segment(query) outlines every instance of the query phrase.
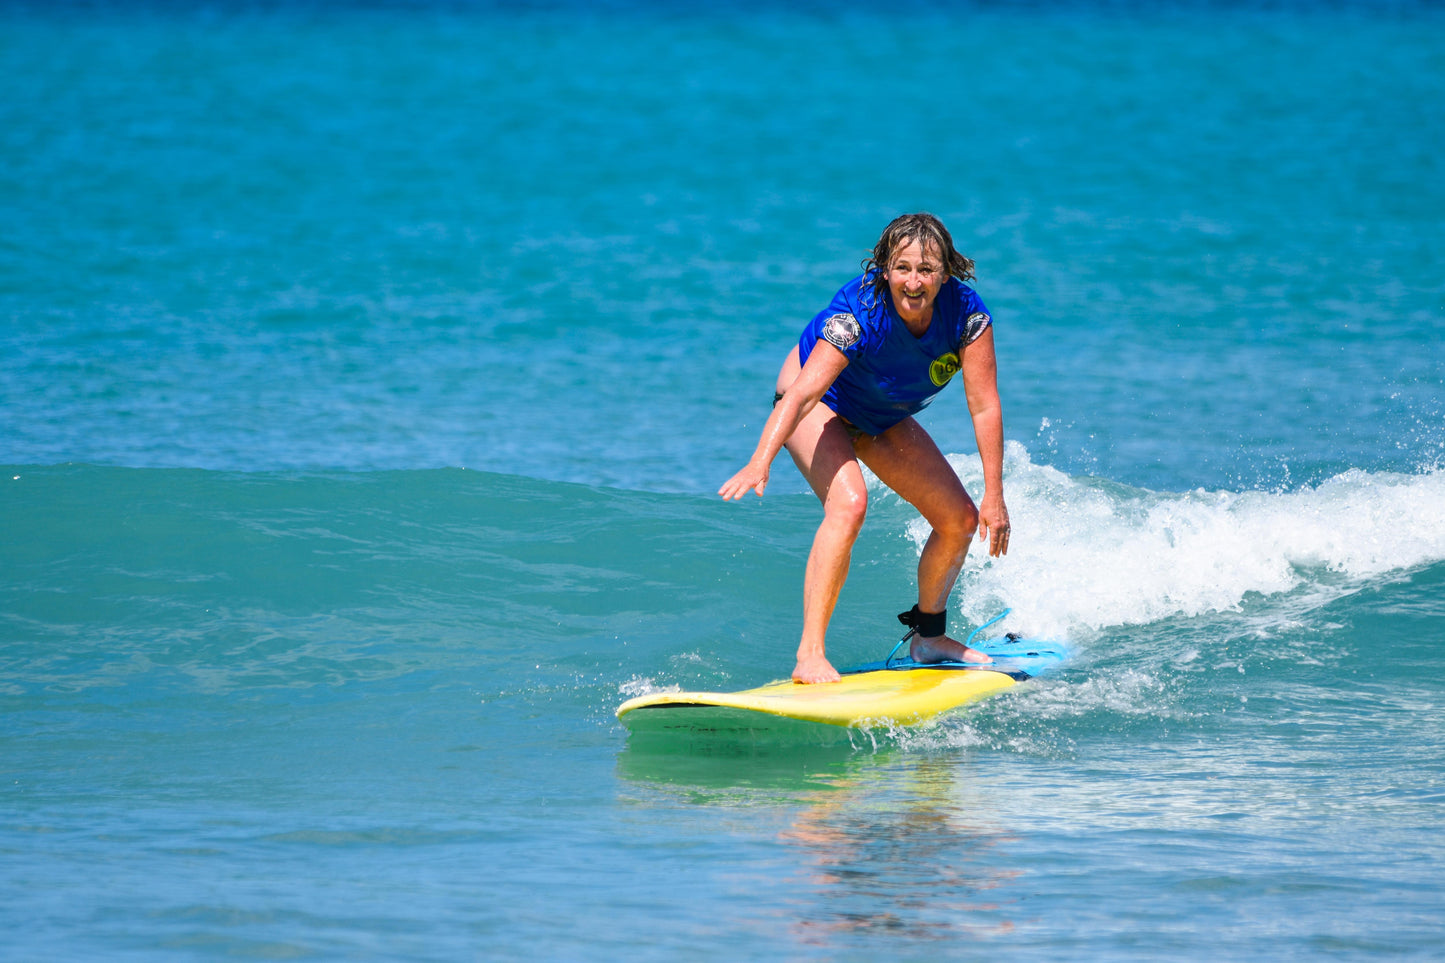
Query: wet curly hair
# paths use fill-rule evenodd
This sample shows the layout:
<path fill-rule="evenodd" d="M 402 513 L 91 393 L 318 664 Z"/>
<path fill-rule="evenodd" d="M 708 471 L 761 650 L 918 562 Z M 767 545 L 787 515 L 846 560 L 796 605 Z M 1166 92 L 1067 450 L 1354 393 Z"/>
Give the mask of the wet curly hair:
<path fill-rule="evenodd" d="M 936 251 L 948 273 L 964 282 L 975 280 L 975 262 L 959 253 L 954 246 L 950 233 L 938 218 L 926 211 L 898 216 L 886 227 L 869 256 L 861 262 L 866 282 L 871 286 L 874 303 L 888 292 L 887 270 L 894 252 L 914 241 L 918 241 L 926 251 L 931 248 Z M 870 271 L 874 272 L 871 278 L 866 278 Z"/>

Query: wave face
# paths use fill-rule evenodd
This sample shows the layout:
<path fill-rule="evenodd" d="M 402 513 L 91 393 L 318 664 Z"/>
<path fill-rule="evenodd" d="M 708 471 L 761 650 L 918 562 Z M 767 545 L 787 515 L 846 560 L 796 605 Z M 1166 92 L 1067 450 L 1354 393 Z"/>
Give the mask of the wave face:
<path fill-rule="evenodd" d="M 494 661 L 515 648 L 534 649 L 536 632 L 596 645 L 588 659 L 617 658 L 617 645 L 642 646 L 637 658 L 675 659 L 678 651 L 700 648 L 727 675 L 784 670 L 799 617 L 801 572 L 818 514 L 811 496 L 785 495 L 729 506 L 707 497 L 620 491 L 460 470 L 363 473 L 241 473 L 73 466 L 7 468 L 5 511 L 12 538 L 5 590 L 13 644 L 35 645 L 22 689 L 45 681 L 85 688 L 110 677 L 89 664 L 72 678 L 63 671 L 80 650 L 94 651 L 113 672 L 135 659 L 156 659 L 175 679 L 219 686 L 261 684 L 277 667 L 263 636 L 313 668 L 285 684 L 358 681 L 406 673 L 419 647 L 438 646 L 438 658 Z M 955 633 L 1011 607 L 1010 629 L 1094 649 L 1109 637 L 1221 619 L 1261 627 L 1294 618 L 1445 562 L 1445 475 L 1348 472 L 1310 488 L 1282 491 L 1154 493 L 1036 465 L 1022 446 L 1010 443 L 1006 468 L 1016 538 L 1006 559 L 972 553 L 953 598 Z M 862 661 L 897 632 L 892 612 L 911 605 L 913 567 L 928 528 L 910 507 L 878 488 L 834 630 L 837 659 Z M 981 478 L 976 455 L 951 459 L 967 485 Z M 34 674 L 62 649 L 55 676 Z"/>
<path fill-rule="evenodd" d="M 1010 511 L 1016 532 L 1007 561 L 971 561 L 961 589 L 967 614 L 979 622 L 993 607 L 1014 607 L 1028 634 L 1089 638 L 1102 632 L 1180 618 L 1261 608 L 1267 612 L 1314 607 L 1383 579 L 1445 560 L 1445 473 L 1405 474 L 1351 470 L 1312 486 L 1285 491 L 1204 491 L 1160 493 L 1126 487 L 1102 479 L 1074 477 L 1033 462 L 1023 446 L 1010 443 L 1007 456 Z M 982 472 L 976 455 L 952 458 L 955 469 L 971 490 L 982 490 Z M 929 529 L 920 518 L 907 524 L 910 536 L 920 549 Z"/>

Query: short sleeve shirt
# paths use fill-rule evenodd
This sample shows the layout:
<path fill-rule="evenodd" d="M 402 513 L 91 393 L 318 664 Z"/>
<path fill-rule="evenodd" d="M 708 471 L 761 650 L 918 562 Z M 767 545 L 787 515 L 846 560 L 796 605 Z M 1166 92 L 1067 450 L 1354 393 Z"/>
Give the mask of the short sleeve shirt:
<path fill-rule="evenodd" d="M 992 325 L 991 314 L 975 291 L 952 276 L 942 287 L 934 303 L 931 324 L 922 337 L 915 337 L 895 312 L 889 292 L 874 296 L 871 271 L 843 285 L 827 308 L 814 317 L 799 337 L 800 360 L 804 365 L 818 341 L 823 339 L 844 353 L 849 362 L 821 401 L 864 433 L 876 435 L 924 408 L 960 369 L 959 352 Z"/>

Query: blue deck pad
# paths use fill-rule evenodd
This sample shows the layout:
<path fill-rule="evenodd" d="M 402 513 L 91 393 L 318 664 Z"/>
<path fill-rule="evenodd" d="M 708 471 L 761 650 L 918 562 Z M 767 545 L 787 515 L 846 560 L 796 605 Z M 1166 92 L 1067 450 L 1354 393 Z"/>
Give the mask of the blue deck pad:
<path fill-rule="evenodd" d="M 1063 642 L 1026 639 L 1011 633 L 1007 635 L 975 643 L 973 647 L 991 656 L 994 661 L 986 663 L 947 662 L 924 664 L 916 662 L 907 656 L 867 663 L 844 670 L 845 675 L 879 670 L 904 671 L 920 668 L 939 668 L 969 670 L 984 670 L 1002 672 L 1020 681 L 1046 674 L 1059 666 L 1067 659 L 1068 649 Z"/>

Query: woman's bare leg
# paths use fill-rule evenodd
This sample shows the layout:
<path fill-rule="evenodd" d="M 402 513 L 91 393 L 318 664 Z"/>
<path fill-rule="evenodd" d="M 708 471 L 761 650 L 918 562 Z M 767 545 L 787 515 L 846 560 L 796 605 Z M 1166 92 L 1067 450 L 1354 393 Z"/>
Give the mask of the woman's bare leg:
<path fill-rule="evenodd" d="M 818 404 L 804 417 L 785 446 L 824 507 L 824 517 L 815 536 L 805 572 L 803 627 L 793 679 L 807 683 L 836 681 L 841 677 L 825 656 L 827 628 L 848 573 L 852 549 L 866 515 L 867 493 L 863 475 L 853 451 L 853 445 L 839 417 L 824 405 Z M 780 391 L 796 376 L 796 352 L 779 375 Z"/>
<path fill-rule="evenodd" d="M 918 563 L 918 606 L 921 611 L 932 613 L 944 611 L 978 525 L 978 510 L 955 473 L 926 431 L 911 416 L 878 436 L 860 439 L 856 446 L 858 457 L 890 488 L 919 510 L 932 529 Z M 990 662 L 988 655 L 963 645 L 945 635 L 932 637 L 914 636 L 910 653 L 918 662 L 957 661 Z"/>

